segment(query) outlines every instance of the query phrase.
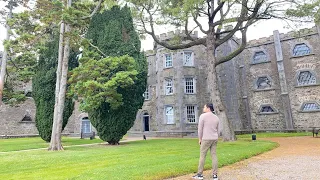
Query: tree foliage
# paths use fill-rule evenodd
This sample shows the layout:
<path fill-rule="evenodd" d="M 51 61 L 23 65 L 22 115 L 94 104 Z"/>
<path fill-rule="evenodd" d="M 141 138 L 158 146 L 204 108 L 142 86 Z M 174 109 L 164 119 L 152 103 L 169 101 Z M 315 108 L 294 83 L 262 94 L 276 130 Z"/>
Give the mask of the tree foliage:
<path fill-rule="evenodd" d="M 40 52 L 39 60 L 36 68 L 36 72 L 32 82 L 33 93 L 33 97 L 35 101 L 37 111 L 35 120 L 38 131 L 41 138 L 47 142 L 50 142 L 52 130 L 54 108 L 55 102 L 55 90 L 56 76 L 58 49 L 58 34 L 56 33 L 53 35 L 55 36 L 53 40 L 48 42 L 44 48 Z M 74 108 L 74 104 L 71 98 L 67 98 L 65 101 L 63 116 L 62 131 L 67 124 L 68 120 L 72 113 Z M 78 64 L 76 57 L 76 53 L 72 53 L 70 57 L 69 64 L 69 69 L 75 68 Z"/>
<path fill-rule="evenodd" d="M 144 99 L 142 95 L 146 87 L 147 68 L 146 59 L 140 51 L 140 42 L 139 37 L 134 27 L 130 9 L 127 7 L 121 8 L 117 6 L 110 10 L 94 16 L 90 24 L 88 32 L 86 37 L 93 46 L 88 47 L 84 52 L 84 57 L 94 58 L 95 62 L 91 60 L 81 65 L 89 65 L 91 71 L 86 71 L 81 76 L 89 76 L 98 77 L 90 80 L 85 83 L 80 82 L 82 88 L 90 85 L 89 92 L 82 92 L 88 94 L 84 98 L 84 102 L 87 103 L 86 98 L 96 92 L 97 96 L 88 98 L 93 98 L 91 102 L 99 102 L 99 104 L 94 104 L 88 111 L 91 122 L 98 132 L 100 138 L 105 141 L 111 144 L 117 144 L 126 132 L 133 126 L 138 109 L 142 106 Z M 109 56 L 107 58 L 100 60 L 101 56 Z M 114 58 L 112 57 L 125 55 L 124 57 Z M 108 92 L 102 92 L 105 90 L 111 90 Z"/>
<path fill-rule="evenodd" d="M 317 23 L 320 23 L 320 0 L 311 0 L 307 2 L 305 1 L 295 1 L 295 2 L 294 6 L 288 9 L 287 8 L 286 15 L 288 15 L 290 17 L 298 18 L 300 20 L 304 20 L 309 21 L 307 20 L 312 20 Z"/>

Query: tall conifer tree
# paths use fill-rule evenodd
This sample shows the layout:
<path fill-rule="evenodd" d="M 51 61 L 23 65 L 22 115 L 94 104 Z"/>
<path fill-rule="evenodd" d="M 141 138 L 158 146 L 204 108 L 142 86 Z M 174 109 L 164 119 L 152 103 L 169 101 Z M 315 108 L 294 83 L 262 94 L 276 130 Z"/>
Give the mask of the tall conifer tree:
<path fill-rule="evenodd" d="M 133 85 L 127 88 L 118 87 L 118 92 L 122 94 L 123 104 L 116 109 L 112 109 L 109 103 L 104 103 L 98 108 L 89 112 L 89 117 L 93 126 L 97 129 L 100 138 L 110 144 L 117 144 L 121 139 L 133 125 L 135 120 L 137 111 L 142 106 L 144 99 L 142 95 L 146 88 L 147 70 L 147 66 L 146 59 L 142 53 L 140 52 L 141 44 L 139 37 L 134 27 L 130 9 L 126 7 L 121 8 L 116 6 L 110 10 L 94 16 L 90 24 L 89 29 L 87 34 L 87 38 L 92 40 L 92 44 L 96 46 L 107 56 L 117 56 L 128 55 L 134 58 L 136 62 L 136 69 L 138 72 L 137 79 Z"/>
<path fill-rule="evenodd" d="M 40 137 L 47 142 L 50 142 L 52 130 L 54 108 L 55 102 L 55 93 L 56 75 L 56 71 L 58 63 L 57 61 L 58 57 L 58 34 L 56 34 L 54 40 L 47 43 L 45 48 L 41 51 L 38 64 L 36 68 L 35 75 L 33 78 L 33 97 L 35 101 L 36 105 L 36 126 L 39 132 Z M 74 108 L 74 104 L 71 99 L 66 98 L 63 116 L 63 120 L 62 131 L 67 124 L 68 120 L 71 115 Z M 76 54 L 72 53 L 69 60 L 69 68 L 73 68 L 79 65 L 76 60 Z"/>

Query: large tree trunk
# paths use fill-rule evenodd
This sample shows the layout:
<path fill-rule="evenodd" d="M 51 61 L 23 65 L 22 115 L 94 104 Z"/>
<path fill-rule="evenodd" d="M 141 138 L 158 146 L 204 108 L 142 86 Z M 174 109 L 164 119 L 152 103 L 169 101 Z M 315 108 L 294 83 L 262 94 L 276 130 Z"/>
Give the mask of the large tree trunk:
<path fill-rule="evenodd" d="M 209 63 L 207 71 L 208 73 L 207 80 L 208 88 L 210 95 L 210 101 L 213 103 L 215 110 L 221 121 L 220 124 L 220 129 L 222 132 L 223 140 L 226 141 L 232 141 L 236 140 L 236 138 L 232 125 L 226 115 L 226 111 L 225 107 L 222 102 L 218 85 L 217 74 L 215 66 L 215 63 L 216 59 L 214 53 L 216 48 L 214 45 L 215 39 L 213 34 L 214 30 L 213 30 L 208 34 L 207 39 L 207 59 Z"/>
<path fill-rule="evenodd" d="M 3 93 L 5 80 L 6 70 L 8 55 L 7 51 L 8 50 L 4 49 L 2 60 L 1 66 L 0 77 L 0 106 L 2 105 L 3 101 Z M 6 22 L 6 39 L 4 40 L 9 40 L 10 36 L 9 31 L 10 33 L 10 27 Z M 12 6 L 10 1 L 9 3 L 9 7 L 10 5 L 7 21 L 12 18 Z"/>
<path fill-rule="evenodd" d="M 52 132 L 51 136 L 50 147 L 49 146 L 48 150 L 62 150 L 63 148 L 61 144 L 61 139 L 60 135 L 57 135 L 57 127 L 59 122 L 58 121 L 58 117 L 59 111 L 58 113 L 59 105 L 59 97 L 62 69 L 63 60 L 64 54 L 64 41 L 65 25 L 63 21 L 60 26 L 60 30 L 59 45 L 58 64 L 58 66 L 56 72 L 56 79 L 55 98 L 54 115 L 53 119 Z"/>
<path fill-rule="evenodd" d="M 59 46 L 59 57 L 60 59 L 63 55 L 63 59 L 62 61 L 58 61 L 57 75 L 56 94 L 55 92 L 56 97 L 55 108 L 53 122 L 52 132 L 49 150 L 53 150 L 54 151 L 59 150 L 63 150 L 63 147 L 61 143 L 62 124 L 63 122 L 63 113 L 65 100 L 67 83 L 68 65 L 69 58 L 70 52 L 70 38 L 68 37 L 61 36 L 62 34 L 69 33 L 70 31 L 70 25 L 66 23 L 66 24 L 62 23 L 60 31 L 63 31 L 63 33 L 60 33 Z M 68 0 L 67 8 L 71 7 L 72 0 Z M 63 48 L 63 54 L 61 54 L 62 50 L 62 46 Z M 63 30 L 63 25 L 65 26 L 64 31 Z M 61 74 L 59 73 L 60 69 L 61 67 Z M 62 38 L 65 41 L 61 41 Z M 60 62 L 60 67 L 59 65 Z"/>

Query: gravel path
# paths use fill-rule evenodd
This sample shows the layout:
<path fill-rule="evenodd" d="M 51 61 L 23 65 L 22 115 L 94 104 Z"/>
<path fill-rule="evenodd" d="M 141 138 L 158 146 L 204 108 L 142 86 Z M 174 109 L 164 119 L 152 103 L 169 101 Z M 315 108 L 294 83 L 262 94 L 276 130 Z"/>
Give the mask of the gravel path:
<path fill-rule="evenodd" d="M 304 137 L 288 137 L 284 138 L 270 138 L 266 139 L 279 143 L 279 147 L 273 150 L 257 156 L 242 161 L 229 166 L 221 167 L 218 174 L 219 180 L 267 180 L 271 179 L 280 180 L 294 180 L 298 179 L 309 180 L 313 180 L 320 179 L 320 138 Z M 183 180 L 192 179 L 192 173 L 184 176 L 173 178 L 170 180 Z M 205 179 L 210 179 L 211 171 L 205 171 L 204 173 Z"/>

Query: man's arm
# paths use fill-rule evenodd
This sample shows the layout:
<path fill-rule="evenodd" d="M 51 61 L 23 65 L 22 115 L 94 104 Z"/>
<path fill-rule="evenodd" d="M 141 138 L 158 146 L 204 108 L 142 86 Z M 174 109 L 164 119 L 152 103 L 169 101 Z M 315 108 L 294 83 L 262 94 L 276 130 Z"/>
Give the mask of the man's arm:
<path fill-rule="evenodd" d="M 203 115 L 200 115 L 198 126 L 198 131 L 199 145 L 201 145 L 201 143 L 203 135 L 203 128 L 204 126 Z"/>

